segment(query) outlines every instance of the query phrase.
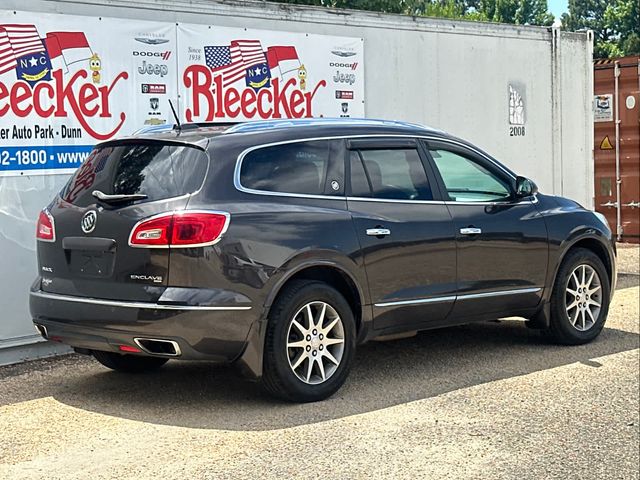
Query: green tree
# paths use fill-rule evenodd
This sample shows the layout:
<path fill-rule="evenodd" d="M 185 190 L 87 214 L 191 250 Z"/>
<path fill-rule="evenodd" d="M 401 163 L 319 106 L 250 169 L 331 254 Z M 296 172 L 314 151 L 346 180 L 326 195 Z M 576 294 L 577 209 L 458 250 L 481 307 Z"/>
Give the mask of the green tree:
<path fill-rule="evenodd" d="M 548 11 L 546 0 L 276 0 L 283 3 L 302 4 L 339 8 L 343 8 L 405 14 L 415 16 L 431 16 L 449 18 L 458 18 L 471 20 L 521 24 L 542 25 L 551 25 L 554 19 L 553 15 Z"/>
<path fill-rule="evenodd" d="M 569 0 L 568 13 L 563 14 L 562 21 L 564 28 L 573 31 L 591 29 L 594 33 L 594 58 L 608 58 L 636 54 L 640 54 L 640 14 L 638 0 Z"/>

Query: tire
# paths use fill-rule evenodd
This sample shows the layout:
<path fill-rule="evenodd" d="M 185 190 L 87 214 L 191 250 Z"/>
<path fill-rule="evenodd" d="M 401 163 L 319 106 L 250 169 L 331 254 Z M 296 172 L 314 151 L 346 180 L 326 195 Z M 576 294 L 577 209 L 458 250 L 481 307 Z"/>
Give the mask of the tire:
<path fill-rule="evenodd" d="M 116 371 L 128 373 L 139 373 L 157 370 L 166 363 L 169 359 L 161 358 L 149 357 L 100 351 L 93 351 L 93 355 L 96 360 L 104 366 Z"/>
<path fill-rule="evenodd" d="M 262 385 L 269 394 L 284 400 L 294 402 L 311 402 L 323 400 L 335 393 L 344 383 L 350 370 L 354 356 L 356 332 L 354 316 L 350 306 L 341 294 L 330 286 L 321 281 L 292 281 L 279 295 L 269 314 L 265 343 Z M 308 323 L 310 308 L 313 325 Z"/>
<path fill-rule="evenodd" d="M 588 249 L 577 248 L 568 252 L 559 269 L 554 285 L 551 298 L 551 315 L 549 328 L 544 332 L 546 336 L 556 343 L 568 345 L 576 345 L 588 343 L 597 337 L 603 329 L 608 313 L 610 297 L 610 281 L 604 265 L 598 256 Z M 575 288 L 585 283 L 582 277 L 584 271 L 587 281 L 592 273 L 596 273 L 587 289 Z M 599 285 L 599 291 L 596 287 L 596 279 Z M 598 310 L 595 304 L 600 305 Z M 570 307 L 575 304 L 579 306 Z"/>

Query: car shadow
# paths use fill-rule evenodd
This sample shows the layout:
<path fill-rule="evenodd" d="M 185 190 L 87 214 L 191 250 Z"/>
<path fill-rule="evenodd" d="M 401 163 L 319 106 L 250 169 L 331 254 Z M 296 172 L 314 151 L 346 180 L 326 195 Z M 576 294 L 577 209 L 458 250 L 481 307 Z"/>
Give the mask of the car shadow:
<path fill-rule="evenodd" d="M 41 396 L 52 396 L 59 402 L 82 410 L 149 423 L 205 429 L 248 430 L 272 430 L 325 421 L 373 411 L 486 383 L 554 368 L 578 362 L 593 368 L 599 368 L 596 358 L 639 348 L 640 342 L 639 334 L 606 327 L 600 336 L 590 344 L 572 347 L 553 345 L 546 342 L 537 331 L 528 329 L 521 321 L 505 320 L 423 332 L 412 338 L 390 342 L 371 342 L 359 348 L 350 376 L 343 388 L 328 400 L 312 404 L 288 404 L 273 399 L 262 392 L 258 384 L 243 379 L 234 369 L 206 363 L 192 362 L 170 362 L 161 370 L 152 374 L 129 375 L 109 371 L 83 360 L 77 360 L 82 366 L 64 378 L 53 381 L 41 389 Z"/>

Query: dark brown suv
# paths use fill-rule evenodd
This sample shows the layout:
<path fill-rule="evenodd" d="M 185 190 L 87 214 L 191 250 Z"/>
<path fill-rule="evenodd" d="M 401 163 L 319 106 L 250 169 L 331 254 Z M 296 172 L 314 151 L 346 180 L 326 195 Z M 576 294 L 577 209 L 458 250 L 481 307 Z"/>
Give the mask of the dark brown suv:
<path fill-rule="evenodd" d="M 274 394 L 294 401 L 315 401 L 333 394 L 346 379 L 357 345 L 375 337 L 518 315 L 559 343 L 576 344 L 593 340 L 603 328 L 615 279 L 615 251 L 610 230 L 602 217 L 567 199 L 539 194 L 533 182 L 517 175 L 475 146 L 437 130 L 399 122 L 344 119 L 305 119 L 225 125 L 192 125 L 98 144 L 56 198 L 41 212 L 37 228 L 39 275 L 29 296 L 33 321 L 44 337 L 73 346 L 78 352 L 90 354 L 107 367 L 123 371 L 142 371 L 159 367 L 171 358 L 236 362 Z"/>

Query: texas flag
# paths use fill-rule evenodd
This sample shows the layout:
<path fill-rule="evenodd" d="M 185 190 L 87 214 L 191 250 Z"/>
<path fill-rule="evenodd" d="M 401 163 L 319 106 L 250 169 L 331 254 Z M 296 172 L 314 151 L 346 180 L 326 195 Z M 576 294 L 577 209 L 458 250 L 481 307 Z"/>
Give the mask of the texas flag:
<path fill-rule="evenodd" d="M 49 32 L 46 36 L 45 41 L 46 47 L 54 67 L 60 68 L 67 72 L 70 65 L 82 61 L 90 59 L 93 54 L 86 37 L 83 32 Z"/>
<path fill-rule="evenodd" d="M 297 72 L 301 65 L 295 46 L 273 46 L 267 48 L 266 55 L 269 68 L 273 71 L 277 69 L 282 77 L 288 73 L 293 72 Z"/>

